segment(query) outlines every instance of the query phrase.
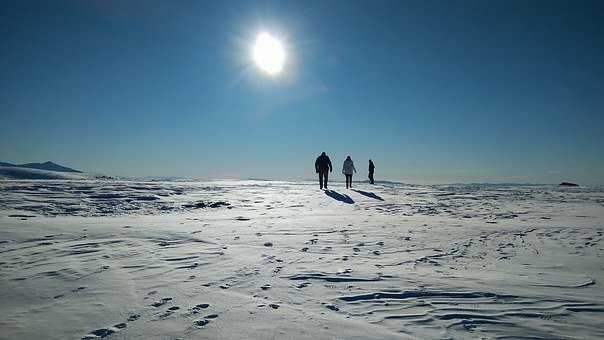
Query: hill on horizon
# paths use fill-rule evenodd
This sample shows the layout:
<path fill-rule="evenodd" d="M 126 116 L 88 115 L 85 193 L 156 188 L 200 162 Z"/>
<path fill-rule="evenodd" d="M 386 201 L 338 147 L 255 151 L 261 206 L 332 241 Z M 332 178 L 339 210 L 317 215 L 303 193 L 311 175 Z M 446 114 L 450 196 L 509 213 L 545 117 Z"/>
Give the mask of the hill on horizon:
<path fill-rule="evenodd" d="M 57 164 L 51 161 L 49 161 L 42 163 L 36 163 L 14 164 L 4 162 L 0 162 L 0 166 L 11 167 L 16 167 L 34 169 L 42 170 L 59 172 L 63 172 L 82 173 L 82 171 L 77 170 Z"/>

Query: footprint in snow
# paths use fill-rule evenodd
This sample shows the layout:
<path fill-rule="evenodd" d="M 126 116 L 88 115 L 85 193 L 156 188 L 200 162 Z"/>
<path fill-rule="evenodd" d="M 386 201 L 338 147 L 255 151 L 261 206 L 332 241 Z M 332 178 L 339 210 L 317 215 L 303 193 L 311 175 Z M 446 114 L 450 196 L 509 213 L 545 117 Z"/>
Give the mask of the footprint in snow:
<path fill-rule="evenodd" d="M 173 307 L 168 308 L 168 310 L 162 314 L 161 313 L 160 318 L 166 318 L 173 314 L 175 311 L 180 309 L 181 308 L 177 306 L 173 306 Z"/>
<path fill-rule="evenodd" d="M 190 309 L 190 314 L 194 315 L 200 313 L 202 309 L 207 309 L 210 305 L 206 303 L 202 303 L 204 304 L 199 304 L 195 306 Z"/>
<path fill-rule="evenodd" d="M 200 320 L 194 321 L 194 324 L 195 326 L 200 328 L 206 326 L 210 321 L 206 319 L 202 319 Z"/>
<path fill-rule="evenodd" d="M 117 332 L 121 329 L 123 329 L 127 327 L 127 323 L 120 323 L 118 324 L 117 324 L 112 327 L 102 328 L 94 330 L 82 337 L 82 340 L 86 340 L 104 338 L 109 336 Z"/>
<path fill-rule="evenodd" d="M 170 302 L 173 298 L 169 297 L 165 297 L 167 298 L 162 298 L 162 299 L 151 304 L 150 306 L 157 307 L 159 307 L 166 304 Z"/>

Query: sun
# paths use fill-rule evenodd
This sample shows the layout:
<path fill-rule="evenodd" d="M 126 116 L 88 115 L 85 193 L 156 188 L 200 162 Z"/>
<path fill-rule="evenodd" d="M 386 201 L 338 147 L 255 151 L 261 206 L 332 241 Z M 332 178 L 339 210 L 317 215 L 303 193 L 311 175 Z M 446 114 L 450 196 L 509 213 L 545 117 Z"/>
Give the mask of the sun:
<path fill-rule="evenodd" d="M 252 51 L 252 58 L 258 68 L 270 75 L 278 75 L 283 69 L 286 57 L 286 54 L 282 43 L 267 32 L 262 32 L 257 37 L 254 43 Z"/>

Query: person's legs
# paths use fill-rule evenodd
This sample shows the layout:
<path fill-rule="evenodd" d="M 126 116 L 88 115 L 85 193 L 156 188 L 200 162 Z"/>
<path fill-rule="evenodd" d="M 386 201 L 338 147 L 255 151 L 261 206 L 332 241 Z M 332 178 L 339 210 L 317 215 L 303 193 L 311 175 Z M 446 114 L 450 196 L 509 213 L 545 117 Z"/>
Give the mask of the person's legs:
<path fill-rule="evenodd" d="M 324 173 L 324 187 L 327 191 L 328 174 L 330 172 L 326 171 Z"/>
<path fill-rule="evenodd" d="M 352 188 L 352 179 L 353 175 L 351 173 L 349 176 L 349 187 Z"/>
<path fill-rule="evenodd" d="M 374 178 L 373 173 L 369 173 L 370 184 L 374 184 Z"/>
<path fill-rule="evenodd" d="M 319 173 L 319 179 L 320 185 L 320 189 L 323 189 L 323 182 L 324 172 L 320 170 Z"/>
<path fill-rule="evenodd" d="M 346 180 L 346 188 L 349 189 L 347 188 L 351 187 L 351 181 L 352 175 L 348 174 L 345 174 Z"/>

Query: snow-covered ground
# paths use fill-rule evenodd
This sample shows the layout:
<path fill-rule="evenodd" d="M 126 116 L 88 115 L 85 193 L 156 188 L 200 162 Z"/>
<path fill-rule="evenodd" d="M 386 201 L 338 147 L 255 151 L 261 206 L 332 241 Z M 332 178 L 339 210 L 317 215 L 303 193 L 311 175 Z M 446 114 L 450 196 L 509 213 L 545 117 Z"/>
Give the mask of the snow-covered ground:
<path fill-rule="evenodd" d="M 358 184 L 354 190 L 345 190 L 340 182 L 324 193 L 315 182 L 221 181 L 211 182 L 42 181 L 0 181 L 0 339 L 73 339 L 103 337 L 111 339 L 328 339 L 555 338 L 604 339 L 604 235 L 604 190 L 600 188 L 564 188 L 549 186 L 458 185 L 454 186 L 378 185 Z"/>

